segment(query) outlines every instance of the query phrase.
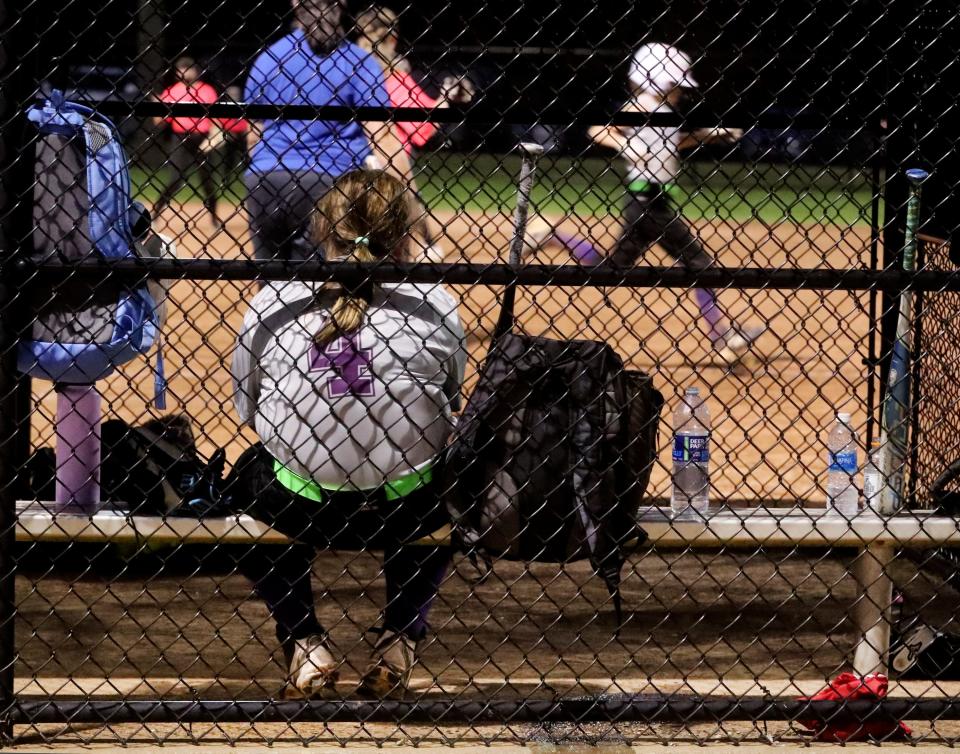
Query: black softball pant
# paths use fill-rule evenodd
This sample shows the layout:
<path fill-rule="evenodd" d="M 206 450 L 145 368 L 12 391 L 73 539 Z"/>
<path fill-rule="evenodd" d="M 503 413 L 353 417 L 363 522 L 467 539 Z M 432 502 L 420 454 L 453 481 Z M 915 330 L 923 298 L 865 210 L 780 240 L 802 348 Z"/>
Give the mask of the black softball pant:
<path fill-rule="evenodd" d="M 632 193 L 624 210 L 624 227 L 610 259 L 617 266 L 632 267 L 654 243 L 659 243 L 673 258 L 678 260 L 688 269 L 698 272 L 714 264 L 713 258 L 703 247 L 665 192 L 659 190 L 655 193 Z"/>
<path fill-rule="evenodd" d="M 265 173 L 247 174 L 244 179 L 247 190 L 246 205 L 255 258 L 259 260 L 304 260 L 317 254 L 308 239 L 309 221 L 317 202 L 329 189 L 337 178 L 328 174 L 308 171 L 273 171 Z"/>
<path fill-rule="evenodd" d="M 173 134 L 171 147 L 168 156 L 168 164 L 174 173 L 163 189 L 154 207 L 154 215 L 158 214 L 170 204 L 178 191 L 187 181 L 188 176 L 195 170 L 199 174 L 203 203 L 208 212 L 216 218 L 217 190 L 215 175 L 216 165 L 200 147 L 208 135 L 201 133 Z"/>
<path fill-rule="evenodd" d="M 267 524 L 294 540 L 290 546 L 254 545 L 241 558 L 237 567 L 253 583 L 256 594 L 263 599 L 276 622 L 277 638 L 286 648 L 292 641 L 325 632 L 316 615 L 311 580 L 311 569 L 315 550 L 335 548 L 350 550 L 382 549 L 387 602 L 383 612 L 383 626 L 419 642 L 429 630 L 427 616 L 452 557 L 452 549 L 445 545 L 418 545 L 410 543 L 437 530 L 450 521 L 437 492 L 438 481 L 430 483 L 399 499 L 387 500 L 382 490 L 331 493 L 321 502 L 303 497 L 285 488 L 276 479 L 273 456 L 258 443 L 243 453 L 229 476 L 227 489 L 233 497 L 233 508 Z"/>

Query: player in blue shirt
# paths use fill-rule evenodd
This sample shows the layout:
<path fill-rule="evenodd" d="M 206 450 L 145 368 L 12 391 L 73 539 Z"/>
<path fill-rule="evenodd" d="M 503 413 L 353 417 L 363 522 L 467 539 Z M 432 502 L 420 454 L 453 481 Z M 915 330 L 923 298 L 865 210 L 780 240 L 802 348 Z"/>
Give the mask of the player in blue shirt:
<path fill-rule="evenodd" d="M 305 225 L 316 203 L 340 175 L 363 166 L 365 158 L 373 154 L 381 164 L 407 183 L 410 179 L 409 162 L 391 124 L 312 120 L 268 120 L 251 123 L 248 139 L 251 160 L 245 179 L 248 194 L 247 205 L 255 255 L 259 259 L 301 259 L 313 252 L 303 241 Z M 244 100 L 253 104 L 336 105 L 351 107 L 390 106 L 382 69 L 371 55 L 345 39 L 341 24 L 343 8 L 339 0 L 292 0 L 296 28 L 262 52 L 256 59 L 247 79 Z"/>

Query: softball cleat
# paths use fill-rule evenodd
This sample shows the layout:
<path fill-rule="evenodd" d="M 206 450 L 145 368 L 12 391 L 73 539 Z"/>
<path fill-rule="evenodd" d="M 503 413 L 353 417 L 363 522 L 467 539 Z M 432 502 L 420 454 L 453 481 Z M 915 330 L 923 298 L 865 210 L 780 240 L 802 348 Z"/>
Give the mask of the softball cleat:
<path fill-rule="evenodd" d="M 720 361 L 728 367 L 732 368 L 741 365 L 755 366 L 756 359 L 752 357 L 751 350 L 754 343 L 768 328 L 764 325 L 743 328 L 736 327 L 733 333 L 726 338 L 717 352 Z"/>
<path fill-rule="evenodd" d="M 532 221 L 527 225 L 522 253 L 523 256 L 533 256 L 553 239 L 554 230 L 552 226 L 545 221 L 537 219 Z"/>
<path fill-rule="evenodd" d="M 335 686 L 339 676 L 337 661 L 329 649 L 323 636 L 319 635 L 312 635 L 295 642 L 289 665 L 287 682 L 280 696 L 285 699 L 302 699 L 325 698 L 332 696 L 335 692 Z"/>
<path fill-rule="evenodd" d="M 374 648 L 370 662 L 360 682 L 360 690 L 362 694 L 381 699 L 402 699 L 406 693 L 416 659 L 416 642 L 402 634 L 388 629 L 382 629 L 382 633 Z"/>

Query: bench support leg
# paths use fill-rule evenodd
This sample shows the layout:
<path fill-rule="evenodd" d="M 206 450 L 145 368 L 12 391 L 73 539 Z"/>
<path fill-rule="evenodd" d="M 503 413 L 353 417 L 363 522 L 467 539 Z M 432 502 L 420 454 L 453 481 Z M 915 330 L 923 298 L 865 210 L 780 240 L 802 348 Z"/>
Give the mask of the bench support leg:
<path fill-rule="evenodd" d="M 95 513 L 100 506 L 100 486 L 99 482 L 101 454 L 100 425 L 101 415 L 101 398 L 93 385 L 58 385 L 57 389 L 56 446 L 56 500 L 59 511 L 73 513 Z"/>
<path fill-rule="evenodd" d="M 859 597 L 855 607 L 854 615 L 859 639 L 855 652 L 853 665 L 855 673 L 861 676 L 876 672 L 887 673 L 886 663 L 890 643 L 891 627 L 890 623 L 892 596 L 892 582 L 888 575 L 887 570 L 894 556 L 894 545 L 870 545 L 861 550 L 854 567 L 854 574 L 860 589 Z"/>

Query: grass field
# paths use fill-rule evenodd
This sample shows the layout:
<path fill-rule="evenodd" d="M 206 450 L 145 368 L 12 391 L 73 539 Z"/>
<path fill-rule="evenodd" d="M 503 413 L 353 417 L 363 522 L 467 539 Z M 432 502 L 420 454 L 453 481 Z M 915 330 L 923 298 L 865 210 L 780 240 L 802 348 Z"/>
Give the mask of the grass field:
<path fill-rule="evenodd" d="M 703 219 L 737 221 L 757 220 L 764 223 L 833 224 L 846 226 L 869 222 L 872 196 L 867 173 L 838 166 L 833 167 L 760 164 L 751 166 L 738 163 L 693 162 L 683 172 L 675 198 L 682 205 L 685 216 L 692 220 Z M 518 157 L 488 154 L 474 155 L 438 153 L 416 164 L 421 193 L 431 208 L 455 211 L 512 212 L 519 163 Z M 600 216 L 618 212 L 624 196 L 624 179 L 616 162 L 594 158 L 546 157 L 542 161 L 533 195 L 534 208 L 544 214 Z M 150 202 L 160 193 L 157 177 L 149 179 L 144 170 L 134 170 L 133 181 L 138 196 Z M 241 180 L 223 188 L 224 199 L 237 203 L 246 193 Z M 197 198 L 192 188 L 183 189 L 177 199 L 184 203 Z"/>

